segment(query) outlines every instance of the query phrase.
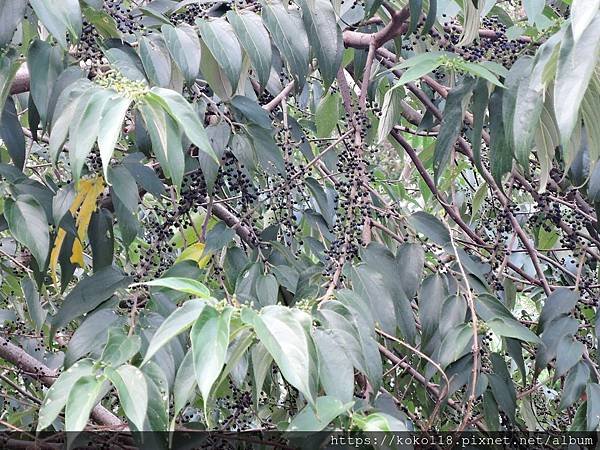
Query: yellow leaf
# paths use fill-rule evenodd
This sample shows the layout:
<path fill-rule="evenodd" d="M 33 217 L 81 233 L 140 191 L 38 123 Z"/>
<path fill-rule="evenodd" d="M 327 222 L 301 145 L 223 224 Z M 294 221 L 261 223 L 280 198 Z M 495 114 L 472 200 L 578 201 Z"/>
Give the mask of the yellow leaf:
<path fill-rule="evenodd" d="M 196 261 L 200 268 L 204 268 L 210 260 L 211 256 L 209 252 L 206 256 L 204 253 L 205 243 L 195 243 L 184 250 L 181 255 L 177 258 L 176 263 L 185 260 L 191 260 Z"/>
<path fill-rule="evenodd" d="M 95 210 L 97 205 L 97 199 L 104 189 L 104 183 L 101 177 L 93 178 L 82 180 L 78 183 L 77 190 L 77 194 L 69 209 L 72 215 L 76 215 L 77 237 L 73 244 L 70 260 L 73 264 L 77 264 L 82 267 L 84 266 L 83 251 L 83 243 L 92 214 Z M 62 245 L 66 236 L 66 231 L 60 227 L 50 257 L 50 266 L 53 282 L 57 285 L 57 280 L 56 269 Z"/>

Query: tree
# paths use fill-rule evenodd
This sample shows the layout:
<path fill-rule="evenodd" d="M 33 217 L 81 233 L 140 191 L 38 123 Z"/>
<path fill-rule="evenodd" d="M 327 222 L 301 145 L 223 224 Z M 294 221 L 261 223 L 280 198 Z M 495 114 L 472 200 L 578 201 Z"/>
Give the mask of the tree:
<path fill-rule="evenodd" d="M 182 428 L 284 430 L 597 430 L 600 399 L 597 340 L 600 174 L 600 1 L 498 2 L 413 1 L 241 0 L 235 2 L 74 0 L 4 0 L 0 2 L 0 100 L 1 254 L 0 346 L 3 423 L 22 430 L 121 428 L 162 431 Z"/>

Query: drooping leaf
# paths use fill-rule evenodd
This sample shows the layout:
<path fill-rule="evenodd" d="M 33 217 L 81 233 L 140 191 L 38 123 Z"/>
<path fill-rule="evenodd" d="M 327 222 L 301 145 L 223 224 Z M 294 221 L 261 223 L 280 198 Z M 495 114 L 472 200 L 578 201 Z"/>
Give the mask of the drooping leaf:
<path fill-rule="evenodd" d="M 423 211 L 418 211 L 410 216 L 408 220 L 412 227 L 417 231 L 422 233 L 437 244 L 443 246 L 450 242 L 450 235 L 448 230 L 439 219 Z"/>
<path fill-rule="evenodd" d="M 333 83 L 342 60 L 343 49 L 342 34 L 337 25 L 337 21 L 333 7 L 330 1 L 326 0 L 301 0 L 300 5 L 302 12 L 302 17 L 308 37 L 309 42 L 318 62 L 320 72 L 323 78 L 325 90 Z"/>
<path fill-rule="evenodd" d="M 217 161 L 217 158 L 212 147 L 209 142 L 208 137 L 197 113 L 193 109 L 192 107 L 181 95 L 174 91 L 155 87 L 150 91 L 159 97 L 165 109 L 178 123 L 189 139 L 202 151 Z"/>
<path fill-rule="evenodd" d="M 7 0 L 0 4 L 0 16 L 2 19 L 0 22 L 0 48 L 3 47 L 11 41 L 15 31 L 23 19 L 23 18 L 27 4 L 27 2 L 23 0 Z"/>
<path fill-rule="evenodd" d="M 196 380 L 203 398 L 206 411 L 206 406 L 209 401 L 211 390 L 221 371 L 226 359 L 229 342 L 230 322 L 233 309 L 227 308 L 220 313 L 213 306 L 205 306 L 197 320 L 194 322 L 190 335 Z"/>
<path fill-rule="evenodd" d="M 574 40 L 572 25 L 567 27 L 560 48 L 554 88 L 554 110 L 562 144 L 567 145 L 577 121 L 579 108 L 589 82 L 597 63 L 600 52 L 600 15 L 598 13 L 585 29 L 577 41 Z"/>
<path fill-rule="evenodd" d="M 29 3 L 38 17 L 46 28 L 61 46 L 64 50 L 68 50 L 67 33 L 73 40 L 77 40 L 81 34 L 82 26 L 82 16 L 80 6 L 78 0 L 66 0 L 58 2 L 51 0 L 31 0 Z"/>
<path fill-rule="evenodd" d="M 256 73 L 261 88 L 265 88 L 269 79 L 272 57 L 272 49 L 269 35 L 263 24 L 261 18 L 255 13 L 251 11 L 229 11 L 226 16 L 239 40 L 240 44 L 250 59 L 253 68 Z"/>
<path fill-rule="evenodd" d="M 144 423 L 146 416 L 148 405 L 148 389 L 146 379 L 143 373 L 137 368 L 128 364 L 124 364 L 115 370 L 113 369 L 106 370 L 106 375 L 117 390 L 120 402 L 124 412 L 127 417 L 135 426 L 140 431 L 144 430 Z"/>
<path fill-rule="evenodd" d="M 201 314 L 206 304 L 203 300 L 193 299 L 186 302 L 179 308 L 169 315 L 153 335 L 143 360 L 142 365 L 151 359 L 156 353 L 161 348 L 176 336 L 191 327 Z"/>
<path fill-rule="evenodd" d="M 96 404 L 102 391 L 103 381 L 104 380 L 92 375 L 88 375 L 79 378 L 70 389 L 66 403 L 65 412 L 65 430 L 70 432 L 77 431 L 82 431 L 88 422 L 91 411 Z"/>
<path fill-rule="evenodd" d="M 63 68 L 62 59 L 62 52 L 60 48 L 51 46 L 49 43 L 39 40 L 35 40 L 31 45 L 28 52 L 27 64 L 30 75 L 30 92 L 40 117 L 42 123 L 46 125 L 47 119 L 47 113 L 50 97 L 55 83 Z"/>
<path fill-rule="evenodd" d="M 587 407 L 587 411 L 586 415 L 587 421 L 587 429 L 590 431 L 596 431 L 600 423 L 600 385 L 596 383 L 588 383 L 586 387 Z"/>
<path fill-rule="evenodd" d="M 220 18 L 211 20 L 196 20 L 202 40 L 227 76 L 234 92 L 241 77 L 242 69 L 242 53 L 240 45 L 234 33 L 231 25 L 225 19 Z"/>
<path fill-rule="evenodd" d="M 200 298 L 210 298 L 210 292 L 205 285 L 193 279 L 178 277 L 165 277 L 142 283 L 146 285 L 157 287 L 163 287 L 190 294 Z"/>
<path fill-rule="evenodd" d="M 309 59 L 309 41 L 301 17 L 293 12 L 288 12 L 283 4 L 279 0 L 265 3 L 262 8 L 262 19 L 272 38 L 276 46 L 279 50 L 290 68 L 290 71 L 294 78 L 297 91 L 301 90 L 304 85 L 308 71 Z"/>
<path fill-rule="evenodd" d="M 170 25 L 162 25 L 161 30 L 167 47 L 171 56 L 179 68 L 182 72 L 187 83 L 193 83 L 198 75 L 200 67 L 201 51 L 200 41 L 194 29 L 189 25 L 184 23 L 174 27 Z"/>
<path fill-rule="evenodd" d="M 121 133 L 124 119 L 131 102 L 131 99 L 117 95 L 113 95 L 106 103 L 101 115 L 98 133 L 98 146 L 102 162 L 104 177 L 108 179 L 107 171 L 118 139 Z"/>
<path fill-rule="evenodd" d="M 48 259 L 50 240 L 47 217 L 43 208 L 33 196 L 29 195 L 19 195 L 16 200 L 6 199 L 4 205 L 4 217 L 5 217 L 12 235 L 18 242 L 27 247 L 37 262 L 39 268 L 44 268 Z"/>
<path fill-rule="evenodd" d="M 18 117 L 14 101 L 9 96 L 4 105 L 4 110 L 0 114 L 0 137 L 7 149 L 13 163 L 17 167 L 22 170 L 24 166 L 26 153 L 25 142 L 25 138 Z"/>
<path fill-rule="evenodd" d="M 106 364 L 113 367 L 118 367 L 130 360 L 139 350 L 141 346 L 141 338 L 137 335 L 128 336 L 120 328 L 114 328 L 109 330 L 107 342 L 99 359 Z"/>
<path fill-rule="evenodd" d="M 327 395 L 337 399 L 342 403 L 346 403 L 352 401 L 354 387 L 353 380 L 353 368 L 352 363 L 344 353 L 340 352 L 331 330 L 325 330 L 315 329 L 313 336 L 319 357 L 319 375 L 320 381 Z"/>
<path fill-rule="evenodd" d="M 94 371 L 93 360 L 86 359 L 78 362 L 62 373 L 48 390 L 41 408 L 39 414 L 37 426 L 37 431 L 41 431 L 51 425 L 59 414 L 67 402 L 68 396 L 71 391 L 73 386 L 80 378 L 92 375 Z"/>
<path fill-rule="evenodd" d="M 447 98 L 440 130 L 436 143 L 434 153 L 434 163 L 433 161 L 435 183 L 439 181 L 441 175 L 450 161 L 453 149 L 463 124 L 463 118 L 464 108 L 466 100 L 470 95 L 475 85 L 476 78 L 467 77 L 459 87 L 452 89 L 449 93 Z"/>
<path fill-rule="evenodd" d="M 311 344 L 306 331 L 294 316 L 292 311 L 280 306 L 275 305 L 263 308 L 261 315 L 247 308 L 242 311 L 242 320 L 252 326 L 262 344 L 266 347 L 281 371 L 286 380 L 300 391 L 310 404 L 315 404 L 315 384 L 312 378 L 316 369 L 314 360 L 311 356 Z"/>
<path fill-rule="evenodd" d="M 316 409 L 309 405 L 305 406 L 304 409 L 297 414 L 289 425 L 286 430 L 290 432 L 297 431 L 320 431 L 326 427 L 331 421 L 351 408 L 354 402 L 349 402 L 344 404 L 336 398 L 329 396 L 325 396 L 316 398 Z"/>
<path fill-rule="evenodd" d="M 40 332 L 47 316 L 47 311 L 42 307 L 39 293 L 33 282 L 29 277 L 24 277 L 21 283 L 24 296 L 26 301 L 28 313 L 30 319 L 34 325 L 36 331 Z"/>
<path fill-rule="evenodd" d="M 561 397 L 560 405 L 560 409 L 567 408 L 576 402 L 580 398 L 581 394 L 585 391 L 586 385 L 590 375 L 590 371 L 585 362 L 578 362 L 569 372 L 565 380 L 564 387 Z"/>
<path fill-rule="evenodd" d="M 53 319 L 52 325 L 54 330 L 62 327 L 72 320 L 94 309 L 106 300 L 112 296 L 117 289 L 127 286 L 129 279 L 119 270 L 111 266 L 104 268 L 90 276 L 81 280 L 66 297 L 60 307 Z"/>
<path fill-rule="evenodd" d="M 318 104 L 315 116 L 315 122 L 317 130 L 316 136 L 323 138 L 329 138 L 334 130 L 339 120 L 340 112 L 340 99 L 338 95 L 334 93 L 330 93 L 325 96 Z"/>

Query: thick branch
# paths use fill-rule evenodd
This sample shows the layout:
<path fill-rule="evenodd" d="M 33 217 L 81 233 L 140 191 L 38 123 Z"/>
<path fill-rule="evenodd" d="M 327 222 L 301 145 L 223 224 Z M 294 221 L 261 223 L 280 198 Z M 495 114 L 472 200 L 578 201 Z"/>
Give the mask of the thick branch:
<path fill-rule="evenodd" d="M 0 336 L 0 358 L 1 358 L 11 363 L 21 370 L 28 373 L 28 375 L 38 379 L 42 384 L 48 387 L 52 385 L 58 376 L 58 372 L 51 369 L 37 360 L 22 349 Z M 117 429 L 124 429 L 126 426 L 119 418 L 101 405 L 97 405 L 92 411 L 91 416 L 98 424 Z"/>

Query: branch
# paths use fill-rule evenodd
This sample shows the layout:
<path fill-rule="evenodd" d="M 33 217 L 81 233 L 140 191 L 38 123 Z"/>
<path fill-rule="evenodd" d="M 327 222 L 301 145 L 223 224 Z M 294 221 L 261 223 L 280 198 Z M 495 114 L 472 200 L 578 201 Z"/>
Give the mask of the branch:
<path fill-rule="evenodd" d="M 58 375 L 57 371 L 51 369 L 30 355 L 24 350 L 2 337 L 0 337 L 0 358 L 1 358 L 13 364 L 18 368 L 28 373 L 28 375 L 37 379 L 44 385 L 48 387 L 54 383 Z M 113 428 L 126 429 L 126 424 L 121 421 L 118 417 L 101 405 L 96 405 L 92 411 L 91 416 L 98 424 Z"/>
<path fill-rule="evenodd" d="M 280 93 L 269 102 L 265 105 L 263 107 L 266 111 L 271 112 L 284 100 L 294 87 L 294 80 L 284 87 L 284 89 Z"/>
<path fill-rule="evenodd" d="M 18 70 L 13 80 L 10 91 L 10 95 L 13 95 L 23 93 L 29 91 L 30 87 L 30 77 L 28 69 L 26 64 L 23 64 Z"/>

